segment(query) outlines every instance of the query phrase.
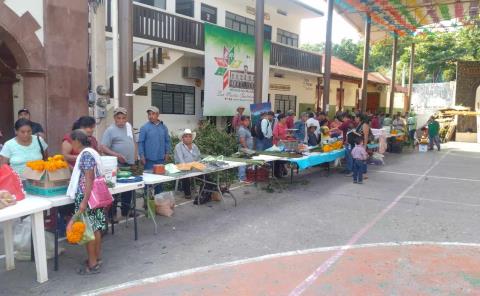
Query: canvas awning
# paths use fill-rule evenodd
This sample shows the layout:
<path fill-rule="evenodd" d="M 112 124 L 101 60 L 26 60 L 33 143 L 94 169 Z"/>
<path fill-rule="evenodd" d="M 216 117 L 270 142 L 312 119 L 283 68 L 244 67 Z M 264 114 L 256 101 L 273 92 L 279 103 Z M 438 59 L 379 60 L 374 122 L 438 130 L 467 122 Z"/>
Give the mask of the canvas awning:
<path fill-rule="evenodd" d="M 362 34 L 365 28 L 366 14 L 370 13 L 372 22 L 371 39 L 373 42 L 388 38 L 396 34 L 399 36 L 411 35 L 415 33 L 419 33 L 419 29 L 427 25 L 436 24 L 446 20 L 458 19 L 462 20 L 468 17 L 475 17 L 479 15 L 480 0 L 334 0 L 334 9 Z"/>

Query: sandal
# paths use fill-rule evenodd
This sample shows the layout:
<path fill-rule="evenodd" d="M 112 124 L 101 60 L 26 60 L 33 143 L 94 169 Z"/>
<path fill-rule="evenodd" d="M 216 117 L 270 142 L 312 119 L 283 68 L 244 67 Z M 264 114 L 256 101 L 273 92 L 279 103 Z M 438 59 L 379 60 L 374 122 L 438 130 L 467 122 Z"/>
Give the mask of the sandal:
<path fill-rule="evenodd" d="M 103 264 L 103 260 L 101 259 L 97 259 L 97 265 L 102 266 Z M 88 266 L 88 260 L 87 258 L 84 262 L 84 265 L 87 266 Z"/>
<path fill-rule="evenodd" d="M 100 265 L 98 264 L 94 265 L 96 266 L 90 267 L 87 265 L 82 268 L 76 271 L 80 275 L 91 275 L 100 273 Z"/>

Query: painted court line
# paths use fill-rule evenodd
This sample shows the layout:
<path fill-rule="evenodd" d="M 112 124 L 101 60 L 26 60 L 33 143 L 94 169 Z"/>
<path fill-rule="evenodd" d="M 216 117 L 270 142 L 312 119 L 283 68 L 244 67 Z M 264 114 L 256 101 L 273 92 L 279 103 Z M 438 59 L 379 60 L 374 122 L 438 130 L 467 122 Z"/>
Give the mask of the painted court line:
<path fill-rule="evenodd" d="M 478 182 L 480 182 L 480 179 L 459 178 L 453 177 L 449 177 L 430 175 L 428 175 L 424 177 L 435 179 L 442 179 L 459 181 Z M 400 175 L 415 176 L 420 177 L 418 176 L 423 176 L 422 174 L 418 174 L 399 172 L 390 171 L 380 170 L 371 170 L 371 172 L 376 173 L 380 173 L 395 174 Z"/>
<path fill-rule="evenodd" d="M 392 203 L 391 203 L 378 214 L 372 221 L 367 224 L 354 235 L 352 237 L 345 246 L 341 247 L 337 252 L 324 262 L 311 274 L 294 289 L 290 292 L 289 296 L 297 296 L 301 295 L 324 273 L 330 269 L 345 253 L 349 249 L 361 239 L 369 230 L 393 208 L 397 205 L 400 200 L 412 189 L 419 183 L 450 153 L 448 152 L 443 155 L 427 170 L 421 175 L 410 185 L 397 196 Z"/>
<path fill-rule="evenodd" d="M 173 279 L 202 272 L 207 272 L 222 269 L 228 267 L 234 267 L 245 264 L 261 262 L 267 260 L 280 258 L 299 255 L 305 255 L 340 250 L 346 246 L 334 246 L 332 247 L 323 247 L 303 250 L 299 250 L 273 254 L 266 255 L 257 257 L 238 260 L 230 262 L 215 264 L 207 266 L 190 269 L 137 280 L 98 289 L 78 294 L 78 295 L 91 296 L 96 296 L 138 286 L 159 282 L 165 280 Z M 349 247 L 350 250 L 357 249 L 381 247 L 391 247 L 414 246 L 432 245 L 450 247 L 473 247 L 480 248 L 480 244 L 474 243 L 448 242 L 418 241 L 406 241 L 404 242 L 390 242 L 353 245 Z"/>
<path fill-rule="evenodd" d="M 480 207 L 480 204 L 463 203 L 459 202 L 455 202 L 440 200 L 431 199 L 427 198 L 423 198 L 414 196 L 406 196 L 403 198 L 409 199 L 413 199 L 427 201 L 437 203 L 442 203 L 447 204 L 464 206 L 471 207 Z"/>

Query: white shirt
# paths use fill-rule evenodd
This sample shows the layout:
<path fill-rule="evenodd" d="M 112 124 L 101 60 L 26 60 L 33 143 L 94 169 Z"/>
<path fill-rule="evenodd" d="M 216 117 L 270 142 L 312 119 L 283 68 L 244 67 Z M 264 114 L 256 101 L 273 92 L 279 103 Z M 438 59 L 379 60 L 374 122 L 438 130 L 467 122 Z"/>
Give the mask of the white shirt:
<path fill-rule="evenodd" d="M 272 123 L 268 120 L 269 119 L 263 118 L 261 124 L 261 129 L 263 134 L 265 138 L 269 139 L 273 137 Z"/>

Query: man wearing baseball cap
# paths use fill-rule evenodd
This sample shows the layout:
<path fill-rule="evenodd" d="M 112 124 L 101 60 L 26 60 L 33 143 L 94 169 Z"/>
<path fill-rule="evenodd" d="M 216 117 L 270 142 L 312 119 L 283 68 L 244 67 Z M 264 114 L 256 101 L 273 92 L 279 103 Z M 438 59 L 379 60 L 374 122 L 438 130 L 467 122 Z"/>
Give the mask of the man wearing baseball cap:
<path fill-rule="evenodd" d="M 130 166 L 135 164 L 135 162 L 138 158 L 136 153 L 137 149 L 133 134 L 133 128 L 129 122 L 128 124 L 127 109 L 120 107 L 114 109 L 114 123 L 106 129 L 102 138 L 101 149 L 105 155 L 117 157 L 119 164 L 123 166 Z M 122 216 L 127 216 L 130 208 L 131 200 L 131 193 L 121 193 L 121 198 L 122 202 L 121 211 Z"/>
<path fill-rule="evenodd" d="M 152 106 L 146 110 L 148 115 L 148 122 L 141 127 L 138 146 L 139 148 L 139 153 L 141 160 L 145 166 L 145 170 L 151 170 L 155 164 L 164 164 L 170 151 L 170 138 L 168 129 L 159 118 L 159 108 Z M 158 194 L 161 190 L 161 188 L 158 185 L 155 189 Z"/>
<path fill-rule="evenodd" d="M 28 109 L 24 108 L 18 111 L 18 119 L 24 118 L 25 119 L 29 120 L 31 123 L 32 129 L 32 133 L 33 135 L 37 135 L 43 138 L 45 138 L 43 127 L 38 123 L 31 121 L 30 116 L 30 112 Z"/>

